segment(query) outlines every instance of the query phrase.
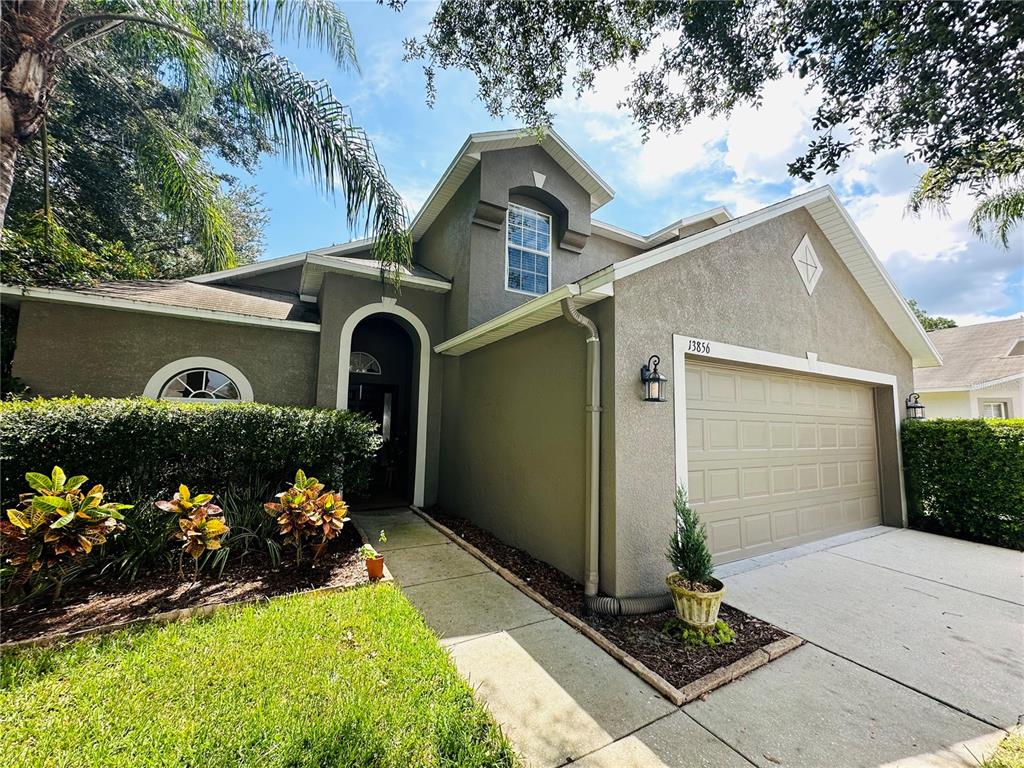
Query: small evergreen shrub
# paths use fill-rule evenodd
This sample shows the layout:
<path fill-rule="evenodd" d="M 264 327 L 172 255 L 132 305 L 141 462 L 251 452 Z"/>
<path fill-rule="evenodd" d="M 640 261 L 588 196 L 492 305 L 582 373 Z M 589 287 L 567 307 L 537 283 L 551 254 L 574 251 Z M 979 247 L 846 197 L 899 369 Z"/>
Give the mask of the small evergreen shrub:
<path fill-rule="evenodd" d="M 676 491 L 674 503 L 676 522 L 676 529 L 671 538 L 666 556 L 672 567 L 682 578 L 692 582 L 707 584 L 713 577 L 712 557 L 706 542 L 706 527 L 697 514 L 688 503 L 685 489 L 681 485 Z"/>
<path fill-rule="evenodd" d="M 909 525 L 917 529 L 1000 546 L 1024 550 L 1024 420 L 939 419 L 923 421 L 906 420 L 902 428 L 902 443 L 908 505 Z"/>

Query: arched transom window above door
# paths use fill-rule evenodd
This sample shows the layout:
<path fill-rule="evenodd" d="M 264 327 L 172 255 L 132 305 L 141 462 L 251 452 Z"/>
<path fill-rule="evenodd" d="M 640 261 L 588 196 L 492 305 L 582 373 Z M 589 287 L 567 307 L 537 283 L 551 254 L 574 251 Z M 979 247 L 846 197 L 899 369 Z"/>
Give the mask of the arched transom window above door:
<path fill-rule="evenodd" d="M 145 396 L 155 399 L 214 403 L 219 402 L 250 402 L 254 400 L 252 387 L 247 378 L 238 368 L 222 360 L 205 357 L 188 357 L 166 364 L 152 375 L 144 390 Z"/>
<path fill-rule="evenodd" d="M 381 367 L 377 359 L 368 353 L 360 351 L 353 351 L 350 356 L 350 362 L 349 369 L 350 373 L 356 373 L 378 375 L 382 373 Z"/>

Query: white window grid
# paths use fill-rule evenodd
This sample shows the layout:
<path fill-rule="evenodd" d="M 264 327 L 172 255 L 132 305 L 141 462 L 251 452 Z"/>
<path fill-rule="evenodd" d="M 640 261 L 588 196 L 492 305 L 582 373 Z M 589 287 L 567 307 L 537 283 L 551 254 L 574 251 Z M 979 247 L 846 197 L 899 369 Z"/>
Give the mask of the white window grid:
<path fill-rule="evenodd" d="M 518 204 L 509 204 L 506 231 L 506 256 L 505 287 L 507 291 L 536 296 L 550 291 L 552 217 Z"/>

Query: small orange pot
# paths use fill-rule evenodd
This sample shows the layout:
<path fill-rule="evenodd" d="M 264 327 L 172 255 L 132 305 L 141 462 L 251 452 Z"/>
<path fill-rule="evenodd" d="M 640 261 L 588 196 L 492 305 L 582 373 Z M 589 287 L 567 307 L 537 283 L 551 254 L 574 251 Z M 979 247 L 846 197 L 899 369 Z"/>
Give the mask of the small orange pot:
<path fill-rule="evenodd" d="M 367 559 L 365 563 L 368 576 L 371 580 L 378 580 L 383 578 L 384 556 L 378 556 L 377 558 Z"/>

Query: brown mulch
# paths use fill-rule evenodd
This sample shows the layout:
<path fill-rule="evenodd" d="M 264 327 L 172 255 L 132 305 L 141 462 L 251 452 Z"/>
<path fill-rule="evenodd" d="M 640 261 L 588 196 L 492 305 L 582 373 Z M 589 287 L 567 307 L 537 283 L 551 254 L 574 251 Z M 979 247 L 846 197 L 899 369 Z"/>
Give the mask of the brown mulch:
<path fill-rule="evenodd" d="M 787 632 L 725 604 L 721 607 L 720 616 L 736 633 L 736 640 L 732 643 L 715 647 L 694 646 L 680 642 L 665 634 L 662 629 L 668 620 L 676 616 L 672 608 L 655 614 L 632 616 L 607 616 L 588 614 L 584 611 L 583 586 L 551 566 L 499 540 L 491 534 L 464 519 L 447 515 L 437 509 L 429 510 L 430 516 L 512 572 L 555 605 L 580 618 L 621 649 L 641 662 L 678 689 L 721 667 L 729 665 L 767 644 L 786 637 Z"/>
<path fill-rule="evenodd" d="M 362 541 L 354 525 L 348 524 L 313 568 L 309 563 L 309 547 L 304 554 L 307 560 L 297 568 L 294 564 L 294 550 L 285 547 L 281 567 L 273 570 L 265 555 L 253 554 L 240 561 L 228 564 L 221 576 L 211 571 L 201 572 L 197 583 L 193 584 L 190 572 L 191 563 L 185 563 L 186 575 L 183 580 L 176 569 L 149 571 L 130 583 L 114 575 L 99 577 L 87 575 L 67 586 L 59 602 L 55 603 L 47 596 L 0 609 L 0 641 L 7 642 L 39 638 L 58 633 L 77 632 L 105 625 L 141 619 L 172 610 L 283 595 L 317 588 L 354 586 L 367 581 L 365 567 L 355 554 Z"/>

